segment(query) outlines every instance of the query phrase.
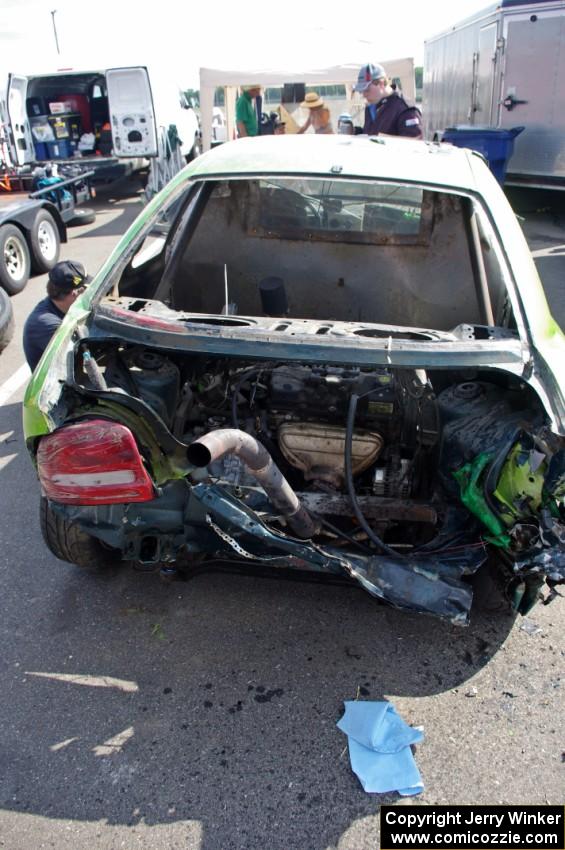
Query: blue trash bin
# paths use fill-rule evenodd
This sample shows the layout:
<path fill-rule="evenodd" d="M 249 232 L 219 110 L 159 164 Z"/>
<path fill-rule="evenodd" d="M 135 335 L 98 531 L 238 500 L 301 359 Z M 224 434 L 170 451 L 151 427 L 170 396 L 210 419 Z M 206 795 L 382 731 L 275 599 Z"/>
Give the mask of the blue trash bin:
<path fill-rule="evenodd" d="M 441 140 L 459 147 L 465 147 L 477 151 L 483 155 L 487 161 L 490 169 L 498 181 L 502 185 L 504 181 L 508 162 L 513 152 L 514 146 L 514 139 L 525 129 L 523 126 L 506 129 L 482 126 L 464 125 L 458 125 L 446 129 Z"/>

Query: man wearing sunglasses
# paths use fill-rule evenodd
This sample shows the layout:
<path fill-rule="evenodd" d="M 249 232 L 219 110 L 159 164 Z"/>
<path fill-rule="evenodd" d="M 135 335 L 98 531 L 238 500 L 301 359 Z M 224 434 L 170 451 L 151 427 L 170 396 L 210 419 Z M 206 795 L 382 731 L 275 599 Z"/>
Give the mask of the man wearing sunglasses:
<path fill-rule="evenodd" d="M 25 322 L 23 334 L 23 346 L 26 359 L 33 372 L 50 340 L 61 324 L 64 317 L 76 299 L 84 290 L 89 281 L 84 267 L 80 262 L 72 261 L 63 261 L 58 263 L 50 270 L 47 285 L 47 297 L 38 303 Z"/>

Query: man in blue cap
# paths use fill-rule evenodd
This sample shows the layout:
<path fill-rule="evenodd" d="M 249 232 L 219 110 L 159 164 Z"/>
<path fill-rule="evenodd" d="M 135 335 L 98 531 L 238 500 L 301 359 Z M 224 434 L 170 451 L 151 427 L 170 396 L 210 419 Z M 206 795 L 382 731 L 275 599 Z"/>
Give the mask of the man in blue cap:
<path fill-rule="evenodd" d="M 421 114 L 418 108 L 409 106 L 402 96 L 395 91 L 387 77 L 385 69 L 379 64 L 367 64 L 360 69 L 354 90 L 362 93 L 367 102 L 364 125 L 362 132 L 369 135 L 383 134 L 410 137 L 418 139 L 422 139 Z"/>
<path fill-rule="evenodd" d="M 26 359 L 33 372 L 50 340 L 61 324 L 65 315 L 73 304 L 76 299 L 84 290 L 89 280 L 84 267 L 80 262 L 72 261 L 61 261 L 50 270 L 47 285 L 47 297 L 40 301 L 28 317 L 24 326 L 23 337 L 23 346 Z"/>

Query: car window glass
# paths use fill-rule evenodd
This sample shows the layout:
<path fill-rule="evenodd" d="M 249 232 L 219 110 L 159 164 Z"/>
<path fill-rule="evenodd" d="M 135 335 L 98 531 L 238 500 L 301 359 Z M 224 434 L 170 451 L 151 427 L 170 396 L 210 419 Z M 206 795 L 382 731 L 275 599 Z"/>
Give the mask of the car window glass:
<path fill-rule="evenodd" d="M 295 231 L 298 238 L 308 230 L 318 233 L 349 234 L 394 240 L 395 236 L 419 238 L 422 234 L 423 188 L 406 185 L 330 180 L 261 180 L 258 184 L 258 213 L 256 226 L 264 230 Z"/>

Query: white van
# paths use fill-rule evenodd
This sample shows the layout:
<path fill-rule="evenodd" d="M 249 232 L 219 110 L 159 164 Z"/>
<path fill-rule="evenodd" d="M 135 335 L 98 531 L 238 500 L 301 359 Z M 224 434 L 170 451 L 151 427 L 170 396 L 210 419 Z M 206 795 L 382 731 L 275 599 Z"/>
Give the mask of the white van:
<path fill-rule="evenodd" d="M 81 163 L 95 170 L 100 179 L 108 179 L 141 168 L 149 157 L 166 164 L 176 148 L 174 126 L 180 143 L 179 150 L 185 162 L 199 153 L 200 139 L 198 117 L 178 86 L 157 72 L 150 71 L 146 66 L 124 67 L 90 71 L 63 70 L 53 73 L 28 76 L 9 74 L 7 90 L 8 135 L 12 161 L 18 165 L 36 165 L 46 161 Z"/>

